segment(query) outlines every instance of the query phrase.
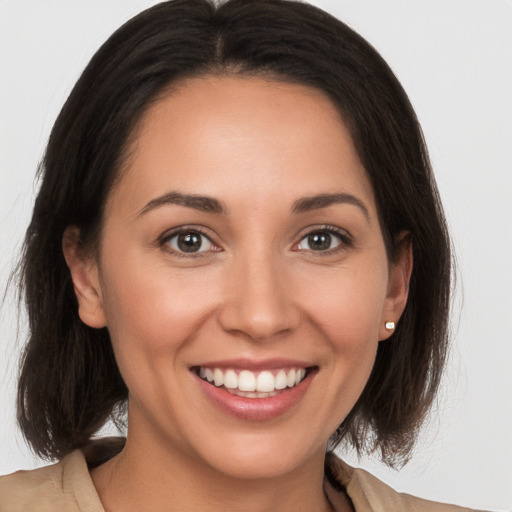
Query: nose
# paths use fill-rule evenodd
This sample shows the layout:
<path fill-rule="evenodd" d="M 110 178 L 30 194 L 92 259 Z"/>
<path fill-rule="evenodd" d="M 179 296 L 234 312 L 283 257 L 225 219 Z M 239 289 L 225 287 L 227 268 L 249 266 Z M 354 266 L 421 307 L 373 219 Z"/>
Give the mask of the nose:
<path fill-rule="evenodd" d="M 223 330 L 255 340 L 261 341 L 274 339 L 277 335 L 290 332 L 297 327 L 301 317 L 299 308 L 293 299 L 293 291 L 286 276 L 289 272 L 283 267 L 283 262 L 279 262 L 269 254 L 253 254 L 247 257 L 239 257 L 230 267 L 227 279 L 225 299 L 219 314 L 219 320 Z"/>

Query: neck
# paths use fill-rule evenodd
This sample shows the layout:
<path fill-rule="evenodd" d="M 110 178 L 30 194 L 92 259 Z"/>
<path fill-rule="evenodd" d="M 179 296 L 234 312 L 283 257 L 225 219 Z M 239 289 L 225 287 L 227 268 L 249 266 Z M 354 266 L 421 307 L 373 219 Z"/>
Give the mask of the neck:
<path fill-rule="evenodd" d="M 201 461 L 169 447 L 163 449 L 160 443 L 145 443 L 141 445 L 129 435 L 124 449 L 120 454 L 92 471 L 91 475 L 106 512 L 123 511 L 181 512 L 187 510 L 197 510 L 212 512 L 228 510 L 250 512 L 274 510 L 328 511 L 333 509 L 324 491 L 324 453 L 316 454 L 301 467 L 287 473 L 267 478 L 244 478 L 224 474 Z"/>

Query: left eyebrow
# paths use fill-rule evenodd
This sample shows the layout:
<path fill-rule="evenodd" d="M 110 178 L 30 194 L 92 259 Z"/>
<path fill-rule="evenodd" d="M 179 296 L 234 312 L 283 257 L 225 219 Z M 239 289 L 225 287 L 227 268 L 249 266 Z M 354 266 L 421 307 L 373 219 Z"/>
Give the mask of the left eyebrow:
<path fill-rule="evenodd" d="M 312 210 L 321 209 L 336 204 L 349 204 L 355 206 L 360 209 L 368 221 L 370 219 L 369 212 L 363 201 L 353 195 L 344 193 L 335 193 L 333 194 L 319 194 L 314 196 L 304 197 L 295 201 L 291 209 L 292 213 L 297 214 L 304 213 Z"/>

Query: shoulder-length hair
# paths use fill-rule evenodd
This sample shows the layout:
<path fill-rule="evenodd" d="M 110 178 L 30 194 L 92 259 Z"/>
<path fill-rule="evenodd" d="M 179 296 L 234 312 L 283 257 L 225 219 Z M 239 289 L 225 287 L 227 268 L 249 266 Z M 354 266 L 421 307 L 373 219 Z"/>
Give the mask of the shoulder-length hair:
<path fill-rule="evenodd" d="M 385 61 L 364 39 L 340 21 L 312 5 L 286 0 L 231 0 L 218 4 L 211 0 L 174 0 L 156 5 L 131 19 L 113 34 L 91 60 L 69 96 L 54 125 L 40 169 L 41 185 L 27 233 L 20 268 L 20 285 L 28 311 L 29 337 L 23 356 L 18 395 L 18 421 L 34 452 L 45 458 L 59 458 L 80 447 L 126 402 L 128 392 L 116 364 L 107 328 L 95 330 L 80 322 L 72 281 L 61 250 L 63 232 L 70 224 L 79 228 L 82 246 L 93 247 L 98 238 L 106 199 L 122 165 L 129 139 L 146 108 L 164 89 L 185 78 L 210 74 L 255 76 L 310 86 L 326 94 L 341 114 L 350 131 L 359 156 L 373 186 L 381 227 L 390 261 L 394 258 L 398 234 L 410 231 L 414 261 L 407 307 L 391 338 L 380 343 L 373 371 L 359 400 L 333 436 L 333 446 L 342 441 L 351 444 L 358 452 L 380 450 L 382 459 L 390 464 L 405 460 L 437 392 L 446 357 L 451 266 L 450 245 L 445 222 L 421 129 L 406 94 Z"/>

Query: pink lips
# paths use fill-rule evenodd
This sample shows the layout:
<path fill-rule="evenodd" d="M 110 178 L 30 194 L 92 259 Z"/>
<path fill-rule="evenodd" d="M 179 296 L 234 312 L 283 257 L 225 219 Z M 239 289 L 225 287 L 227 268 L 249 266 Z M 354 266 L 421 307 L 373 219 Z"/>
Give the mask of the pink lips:
<path fill-rule="evenodd" d="M 316 372 L 315 369 L 311 369 L 311 364 L 301 361 L 286 359 L 275 359 L 263 361 L 252 361 L 244 359 L 209 362 L 198 366 L 210 368 L 217 368 L 241 370 L 245 369 L 255 372 L 270 370 L 292 368 L 309 368 L 308 374 L 300 383 L 293 387 L 279 390 L 275 396 L 263 398 L 250 398 L 233 394 L 228 391 L 223 387 L 218 387 L 200 378 L 194 370 L 194 375 L 199 386 L 205 396 L 224 412 L 230 415 L 241 419 L 257 421 L 269 420 L 281 416 L 298 404 L 305 393 Z"/>

